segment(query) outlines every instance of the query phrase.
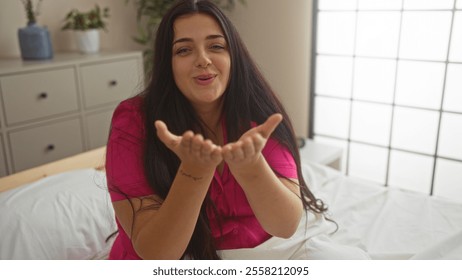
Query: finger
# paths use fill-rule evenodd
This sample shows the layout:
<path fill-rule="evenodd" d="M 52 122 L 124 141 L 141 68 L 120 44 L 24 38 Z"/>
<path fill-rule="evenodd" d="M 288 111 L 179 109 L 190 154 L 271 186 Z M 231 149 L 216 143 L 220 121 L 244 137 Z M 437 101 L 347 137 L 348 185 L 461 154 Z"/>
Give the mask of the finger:
<path fill-rule="evenodd" d="M 226 144 L 222 149 L 222 153 L 223 159 L 227 160 L 225 161 L 229 161 L 233 160 L 232 146 L 231 145 L 233 144 Z"/>
<path fill-rule="evenodd" d="M 253 156 L 255 153 L 255 144 L 252 138 L 248 137 L 250 138 L 245 139 L 243 142 L 242 148 L 245 159 L 246 158 Z"/>
<path fill-rule="evenodd" d="M 194 134 L 192 131 L 187 131 L 183 134 L 182 138 L 181 143 L 182 148 L 186 150 L 187 152 L 191 152 L 192 138 L 193 140 Z"/>
<path fill-rule="evenodd" d="M 243 142 L 242 141 L 238 141 L 232 145 L 232 149 L 231 151 L 233 155 L 233 160 L 243 160 L 245 157 L 244 152 L 242 146 L 243 146 Z"/>
<path fill-rule="evenodd" d="M 277 113 L 272 115 L 264 122 L 264 123 L 259 126 L 258 130 L 261 135 L 265 138 L 268 139 L 273 132 L 282 120 L 283 118 L 281 114 Z"/>
<path fill-rule="evenodd" d="M 219 162 L 219 161 L 223 160 L 223 156 L 222 154 L 223 152 L 221 147 L 219 146 L 214 145 L 213 150 L 212 150 L 210 155 L 213 161 Z"/>
<path fill-rule="evenodd" d="M 167 126 L 163 121 L 157 120 L 154 124 L 156 128 L 159 139 L 169 148 L 175 147 L 180 142 L 181 138 L 182 137 L 173 134 L 168 130 Z"/>
<path fill-rule="evenodd" d="M 197 134 L 192 138 L 191 149 L 193 155 L 199 158 L 201 156 L 201 152 L 202 146 L 204 139 L 202 135 L 201 134 Z"/>
<path fill-rule="evenodd" d="M 209 157 L 213 150 L 215 145 L 213 143 L 209 138 L 202 143 L 201 152 L 201 156 L 202 158 Z"/>

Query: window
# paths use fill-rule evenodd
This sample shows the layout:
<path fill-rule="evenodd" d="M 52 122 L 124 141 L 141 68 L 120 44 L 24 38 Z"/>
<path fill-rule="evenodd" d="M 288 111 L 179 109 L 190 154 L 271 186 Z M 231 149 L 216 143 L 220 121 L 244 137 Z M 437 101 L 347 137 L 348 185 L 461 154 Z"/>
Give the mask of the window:
<path fill-rule="evenodd" d="M 342 170 L 347 175 L 372 181 L 385 186 L 398 187 L 448 198 L 462 197 L 462 0 L 314 0 L 313 58 L 310 138 L 344 148 L 344 160 Z"/>

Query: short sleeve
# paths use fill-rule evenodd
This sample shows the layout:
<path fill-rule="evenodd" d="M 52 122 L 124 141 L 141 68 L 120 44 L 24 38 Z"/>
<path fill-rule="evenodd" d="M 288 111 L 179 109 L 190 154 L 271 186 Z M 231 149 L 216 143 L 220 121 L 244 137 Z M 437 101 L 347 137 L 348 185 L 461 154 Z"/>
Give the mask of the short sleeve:
<path fill-rule="evenodd" d="M 106 159 L 106 172 L 108 187 L 112 201 L 122 200 L 134 197 L 138 197 L 150 195 L 154 193 L 147 181 L 144 173 L 143 160 L 144 143 L 145 139 L 144 122 L 141 113 L 141 100 L 138 96 L 124 101 L 118 105 L 112 117 L 111 128 L 107 146 Z"/>
<path fill-rule="evenodd" d="M 294 159 L 292 155 L 288 149 L 282 145 L 276 140 L 271 137 L 267 142 L 262 152 L 262 153 L 266 160 L 273 170 L 277 171 L 279 174 L 288 178 L 297 179 L 298 177 L 297 171 L 297 167 Z"/>

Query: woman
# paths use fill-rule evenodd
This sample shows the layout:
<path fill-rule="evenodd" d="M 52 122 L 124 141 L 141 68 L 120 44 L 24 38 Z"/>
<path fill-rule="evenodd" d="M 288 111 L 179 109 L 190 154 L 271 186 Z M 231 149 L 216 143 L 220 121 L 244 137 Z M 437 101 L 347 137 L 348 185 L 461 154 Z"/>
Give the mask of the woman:
<path fill-rule="evenodd" d="M 106 163 L 108 183 L 119 230 L 110 255 L 110 259 L 175 259 L 264 258 L 257 249 L 276 242 L 276 246 L 288 238 L 301 245 L 299 235 L 305 210 L 309 211 L 316 229 L 326 229 L 322 214 L 326 209 L 322 202 L 316 199 L 307 187 L 302 176 L 296 140 L 288 117 L 281 104 L 255 65 L 233 25 L 217 7 L 208 1 L 187 0 L 179 2 L 164 16 L 157 33 L 151 82 L 143 93 L 120 104 L 114 113 L 108 145 Z M 285 256 L 279 255 L 275 258 L 292 258 L 298 249 Z"/>

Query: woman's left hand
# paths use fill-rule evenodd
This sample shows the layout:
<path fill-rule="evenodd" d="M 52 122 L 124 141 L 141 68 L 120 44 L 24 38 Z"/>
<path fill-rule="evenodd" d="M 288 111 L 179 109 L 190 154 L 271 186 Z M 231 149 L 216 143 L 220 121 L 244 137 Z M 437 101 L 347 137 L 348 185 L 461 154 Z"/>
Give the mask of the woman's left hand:
<path fill-rule="evenodd" d="M 270 136 L 278 125 L 283 119 L 282 115 L 277 113 L 272 115 L 262 124 L 250 129 L 240 137 L 238 141 L 226 144 L 223 148 L 222 151 L 223 158 L 231 169 L 247 169 L 257 162 L 261 155 L 261 152 Z"/>

